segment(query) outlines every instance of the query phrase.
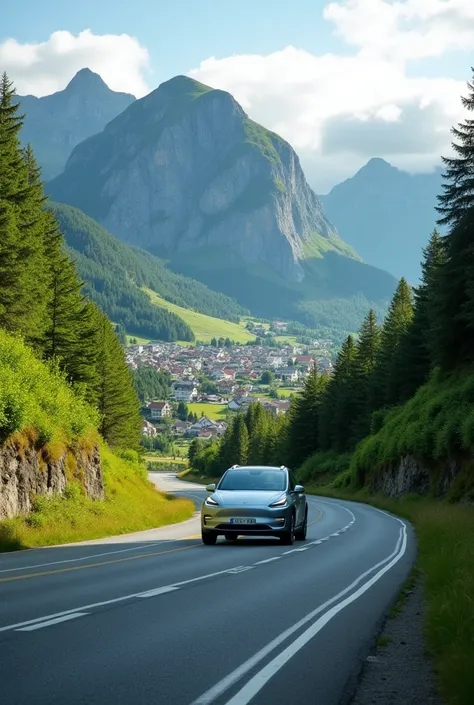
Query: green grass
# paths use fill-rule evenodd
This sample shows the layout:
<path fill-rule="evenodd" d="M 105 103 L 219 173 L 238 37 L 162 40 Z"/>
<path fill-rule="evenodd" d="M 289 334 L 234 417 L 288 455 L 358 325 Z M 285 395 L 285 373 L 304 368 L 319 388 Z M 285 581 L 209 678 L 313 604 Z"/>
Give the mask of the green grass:
<path fill-rule="evenodd" d="M 215 421 L 220 420 L 224 420 L 226 415 L 227 405 L 225 404 L 196 403 L 189 403 L 188 406 L 189 411 L 196 414 L 199 418 L 202 414 L 210 419 Z"/>
<path fill-rule="evenodd" d="M 212 338 L 217 338 L 221 337 L 228 338 L 238 343 L 244 343 L 255 340 L 255 336 L 245 329 L 244 323 L 235 323 L 196 312 L 171 303 L 160 297 L 155 292 L 145 288 L 144 290 L 150 298 L 153 304 L 176 314 L 181 318 L 189 325 L 193 332 L 197 341 L 207 343 L 211 342 Z"/>
<path fill-rule="evenodd" d="M 185 520 L 193 515 L 195 505 L 189 500 L 162 494 L 147 480 L 146 466 L 138 461 L 136 454 L 128 452 L 128 460 L 114 455 L 106 445 L 102 443 L 101 450 L 106 497 L 104 501 L 88 500 L 79 484 L 69 483 L 65 495 L 52 497 L 38 496 L 35 501 L 34 509 L 28 516 L 0 521 L 0 550 L 27 548 L 80 541 L 144 530 Z"/>
<path fill-rule="evenodd" d="M 292 345 L 296 345 L 298 344 L 298 340 L 296 336 L 288 335 L 283 335 L 279 336 L 275 336 L 275 341 L 282 344 Z"/>
<path fill-rule="evenodd" d="M 98 414 L 73 391 L 59 371 L 36 358 L 32 350 L 18 337 L 7 334 L 4 330 L 0 330 L 0 443 L 15 433 L 22 432 L 28 429 L 38 445 L 55 444 L 67 445 L 73 443 L 79 438 L 93 434 L 98 426 Z"/>
<path fill-rule="evenodd" d="M 472 705 L 472 695 L 474 691 L 474 602 L 474 512 L 472 506 L 442 502 L 427 498 L 408 497 L 397 500 L 379 496 L 374 496 L 363 490 L 351 492 L 313 485 L 306 489 L 316 494 L 364 502 L 406 518 L 414 524 L 418 542 L 418 555 L 415 569 L 422 574 L 427 604 L 425 627 L 428 647 L 434 659 L 441 694 L 447 705 Z"/>
<path fill-rule="evenodd" d="M 421 462 L 430 472 L 432 494 L 438 494 L 440 477 L 447 458 L 456 458 L 464 468 L 451 486 L 450 499 L 457 499 L 463 496 L 474 500 L 474 476 L 471 459 L 474 446 L 474 374 L 466 373 L 444 378 L 435 372 L 429 381 L 404 405 L 378 416 L 380 429 L 361 443 L 352 458 L 347 479 L 362 485 L 370 485 L 384 469 L 405 456 L 412 456 Z"/>

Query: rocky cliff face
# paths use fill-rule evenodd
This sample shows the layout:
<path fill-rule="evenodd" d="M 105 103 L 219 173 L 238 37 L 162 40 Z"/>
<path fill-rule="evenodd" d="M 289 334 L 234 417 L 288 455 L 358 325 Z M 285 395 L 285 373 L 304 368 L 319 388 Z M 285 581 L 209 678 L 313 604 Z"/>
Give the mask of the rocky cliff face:
<path fill-rule="evenodd" d="M 121 113 L 135 100 L 135 96 L 110 90 L 99 75 L 86 68 L 78 72 L 65 89 L 48 96 L 39 98 L 32 96 L 19 97 L 21 104 L 21 110 L 25 115 L 25 122 L 22 130 L 21 137 L 24 144 L 30 143 L 43 170 L 43 177 L 48 180 L 59 174 L 63 169 L 74 147 L 88 137 L 101 131 L 107 123 Z"/>
<path fill-rule="evenodd" d="M 104 496 L 104 488 L 99 450 L 96 446 L 90 452 L 80 451 L 74 454 L 66 451 L 58 460 L 50 460 L 32 447 L 20 448 L 15 443 L 9 443 L 0 449 L 0 520 L 27 513 L 31 510 L 34 497 L 38 495 L 51 496 L 63 493 L 69 480 L 73 477 L 81 481 L 89 498 L 101 500 Z"/>
<path fill-rule="evenodd" d="M 460 474 L 462 470 L 461 464 L 453 459 L 445 461 L 441 470 L 436 475 L 436 482 L 433 472 L 422 462 L 411 456 L 406 456 L 397 463 L 384 468 L 375 474 L 371 483 L 371 487 L 374 492 L 383 494 L 392 497 L 397 497 L 408 494 L 416 494 L 427 495 L 431 493 L 438 496 L 446 496 L 452 487 L 456 479 Z"/>
<path fill-rule="evenodd" d="M 181 75 L 165 83 L 155 91 L 131 105 L 99 134 L 78 145 L 70 156 L 64 172 L 48 186 L 55 200 L 75 205 L 96 219 L 115 235 L 130 243 L 174 259 L 198 250 L 212 256 L 212 252 L 225 251 L 250 265 L 264 265 L 287 281 L 300 282 L 305 275 L 302 263 L 306 257 L 332 251 L 356 259 L 356 253 L 342 241 L 324 214 L 319 200 L 307 184 L 297 156 L 288 143 L 252 121 L 229 93 L 211 89 Z"/>

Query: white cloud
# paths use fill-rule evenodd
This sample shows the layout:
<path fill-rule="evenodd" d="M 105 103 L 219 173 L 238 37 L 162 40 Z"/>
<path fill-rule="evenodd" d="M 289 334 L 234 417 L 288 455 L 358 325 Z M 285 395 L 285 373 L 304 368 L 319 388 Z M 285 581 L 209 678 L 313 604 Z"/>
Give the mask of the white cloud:
<path fill-rule="evenodd" d="M 190 72 L 193 77 L 214 87 L 230 91 L 253 118 L 279 133 L 291 143 L 300 154 L 310 181 L 320 193 L 342 178 L 346 178 L 373 156 L 380 156 L 409 171 L 428 171 L 440 162 L 440 154 L 450 151 L 450 126 L 464 115 L 459 96 L 465 92 L 465 83 L 447 78 L 421 78 L 410 75 L 410 61 L 438 56 L 450 50 L 474 46 L 474 0 L 401 0 L 397 2 L 382 0 L 340 0 L 326 5 L 323 17 L 334 24 L 335 33 L 356 49 L 352 55 L 316 55 L 291 46 L 268 55 L 238 55 L 222 59 L 208 58 Z"/>
<path fill-rule="evenodd" d="M 118 35 L 94 35 L 91 30 L 87 29 L 75 35 L 67 31 L 55 31 L 46 42 L 28 44 L 9 39 L 0 44 L 0 68 L 6 71 L 15 84 L 17 91 L 20 95 L 31 94 L 38 96 L 47 95 L 64 88 L 78 70 L 86 67 L 99 74 L 111 89 L 132 93 L 137 96 L 145 95 L 149 90 L 144 76 L 149 68 L 149 56 L 147 50 L 141 46 L 137 39 L 126 34 Z"/>

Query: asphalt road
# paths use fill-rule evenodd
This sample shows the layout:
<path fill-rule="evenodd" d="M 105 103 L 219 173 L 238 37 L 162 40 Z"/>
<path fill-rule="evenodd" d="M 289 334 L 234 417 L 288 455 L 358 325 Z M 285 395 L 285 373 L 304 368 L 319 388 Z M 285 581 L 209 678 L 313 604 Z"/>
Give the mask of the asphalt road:
<path fill-rule="evenodd" d="M 308 496 L 310 524 L 307 541 L 284 547 L 276 540 L 240 539 L 233 545 L 220 538 L 216 546 L 201 545 L 197 518 L 177 526 L 92 542 L 0 555 L 0 700 L 3 705 L 117 705 L 290 705 L 303 704 L 336 705 L 347 702 L 378 627 L 410 570 L 416 549 L 411 527 L 402 520 L 364 505 Z M 193 498 L 199 506 L 206 493 L 199 486 L 178 482 L 173 476 L 154 475 L 157 484 Z"/>

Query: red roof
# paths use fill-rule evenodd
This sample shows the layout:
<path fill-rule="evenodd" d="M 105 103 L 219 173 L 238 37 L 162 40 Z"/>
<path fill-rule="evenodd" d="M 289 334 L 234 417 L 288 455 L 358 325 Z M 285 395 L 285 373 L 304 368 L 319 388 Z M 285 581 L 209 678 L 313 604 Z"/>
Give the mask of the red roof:
<path fill-rule="evenodd" d="M 167 403 L 168 402 L 150 402 L 148 406 L 148 408 L 153 409 L 163 409 Z"/>

